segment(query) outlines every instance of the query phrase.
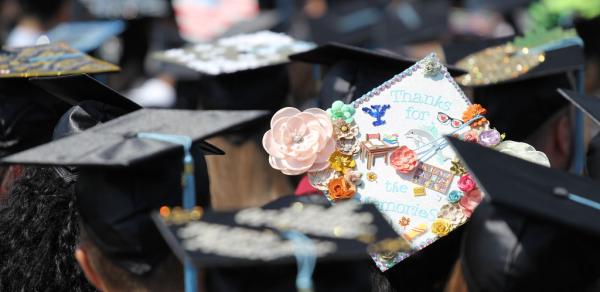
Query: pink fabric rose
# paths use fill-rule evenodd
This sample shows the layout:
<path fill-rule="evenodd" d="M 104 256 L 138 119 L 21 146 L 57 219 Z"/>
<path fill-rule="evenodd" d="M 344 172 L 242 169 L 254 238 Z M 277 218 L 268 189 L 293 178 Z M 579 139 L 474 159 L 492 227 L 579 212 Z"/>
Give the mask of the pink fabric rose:
<path fill-rule="evenodd" d="M 418 162 L 415 152 L 406 146 L 401 146 L 393 151 L 390 156 L 390 164 L 398 171 L 402 173 L 408 173 L 412 171 L 416 166 Z"/>
<path fill-rule="evenodd" d="M 465 193 L 469 192 L 475 188 L 476 187 L 476 183 L 475 182 L 469 174 L 463 174 L 458 181 L 458 188 Z"/>
<path fill-rule="evenodd" d="M 464 141 L 473 143 L 477 143 L 479 139 L 479 133 L 475 130 L 471 130 L 465 133 L 464 132 L 463 139 Z"/>
<path fill-rule="evenodd" d="M 320 171 L 326 169 L 329 165 L 328 158 L 335 150 L 335 142 L 333 138 L 333 126 L 329 117 L 325 111 L 317 108 L 308 109 L 302 112 L 295 108 L 290 107 L 286 107 L 275 113 L 271 120 L 271 129 L 264 134 L 262 143 L 264 148 L 269 155 L 269 161 L 271 166 L 276 169 L 287 175 L 298 175 L 307 172 Z"/>
<path fill-rule="evenodd" d="M 459 204 L 462 208 L 466 216 L 470 217 L 473 211 L 479 204 L 482 200 L 482 195 L 480 190 L 478 189 L 473 189 L 473 190 L 467 193 L 460 199 Z"/>

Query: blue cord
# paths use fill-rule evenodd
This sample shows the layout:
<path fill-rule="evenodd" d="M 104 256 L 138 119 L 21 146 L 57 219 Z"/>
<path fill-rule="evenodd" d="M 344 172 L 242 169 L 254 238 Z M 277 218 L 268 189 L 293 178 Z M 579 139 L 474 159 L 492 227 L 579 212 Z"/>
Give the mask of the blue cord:
<path fill-rule="evenodd" d="M 84 54 L 82 53 L 73 53 L 69 54 L 66 54 L 53 56 L 37 57 L 33 57 L 26 59 L 30 62 L 52 61 L 61 61 L 61 60 L 77 58 L 84 56 Z"/>
<path fill-rule="evenodd" d="M 184 159 L 183 157 L 184 168 L 182 176 L 183 182 L 183 209 L 191 209 L 196 206 L 196 202 L 194 168 L 194 160 L 191 152 L 192 140 L 189 136 L 174 135 L 155 133 L 138 133 L 136 137 L 143 139 L 149 139 L 182 145 L 184 150 Z M 188 258 L 184 263 L 184 272 L 185 292 L 198 292 L 198 271 Z"/>
<path fill-rule="evenodd" d="M 305 235 L 297 231 L 288 231 L 281 234 L 286 238 L 290 240 L 294 245 L 295 250 L 294 251 L 297 262 L 298 271 L 296 279 L 296 286 L 299 292 L 312 292 L 314 288 L 313 287 L 312 275 L 316 264 L 316 251 L 312 240 Z"/>
<path fill-rule="evenodd" d="M 600 211 L 600 203 L 580 196 L 572 193 L 569 193 L 568 198 L 570 200 L 580 204 L 585 205 L 589 207 L 593 208 Z"/>
<path fill-rule="evenodd" d="M 439 151 L 446 147 L 448 143 L 442 136 L 414 150 L 417 156 L 421 156 L 420 161 L 425 162 L 431 158 Z M 484 116 L 478 115 L 473 118 L 456 129 L 447 135 L 452 135 L 463 129 Z"/>

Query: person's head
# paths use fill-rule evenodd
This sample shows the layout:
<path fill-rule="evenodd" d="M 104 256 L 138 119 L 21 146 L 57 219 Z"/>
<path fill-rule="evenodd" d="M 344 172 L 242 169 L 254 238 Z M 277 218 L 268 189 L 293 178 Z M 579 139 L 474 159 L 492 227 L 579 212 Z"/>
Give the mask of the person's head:
<path fill-rule="evenodd" d="M 183 287 L 183 280 L 182 266 L 176 257 L 171 254 L 161 261 L 151 273 L 141 276 L 130 272 L 114 264 L 112 260 L 105 255 L 97 246 L 87 233 L 84 227 L 80 227 L 80 231 L 79 244 L 75 251 L 75 257 L 89 282 L 99 290 L 106 292 L 121 291 L 141 292 L 146 291 L 181 291 Z"/>
<path fill-rule="evenodd" d="M 67 172 L 53 167 L 31 167 L 24 168 L 22 176 L 15 182 L 10 192 L 7 204 L 0 211 L 0 277 L 0 291 L 73 291 L 82 292 L 96 290 L 88 284 L 81 270 L 74 259 L 73 254 L 78 241 L 79 228 L 77 224 L 78 213 L 74 205 L 74 184 L 73 176 Z"/>

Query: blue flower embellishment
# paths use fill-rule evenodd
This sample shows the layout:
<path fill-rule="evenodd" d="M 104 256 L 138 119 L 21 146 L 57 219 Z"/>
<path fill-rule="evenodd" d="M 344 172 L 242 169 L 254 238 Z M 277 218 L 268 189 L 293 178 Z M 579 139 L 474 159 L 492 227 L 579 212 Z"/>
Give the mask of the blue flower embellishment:
<path fill-rule="evenodd" d="M 462 192 L 457 190 L 453 190 L 448 194 L 448 198 L 447 198 L 450 203 L 456 203 L 462 198 L 463 194 Z"/>

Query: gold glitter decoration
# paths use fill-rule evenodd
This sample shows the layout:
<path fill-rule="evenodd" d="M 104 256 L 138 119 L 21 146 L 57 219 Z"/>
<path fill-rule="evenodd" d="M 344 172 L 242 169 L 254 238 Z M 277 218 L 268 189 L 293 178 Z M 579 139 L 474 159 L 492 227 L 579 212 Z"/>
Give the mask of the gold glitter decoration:
<path fill-rule="evenodd" d="M 7 78 L 20 77 L 22 78 L 44 76 L 58 76 L 70 74 L 89 73 L 102 73 L 120 71 L 119 67 L 104 61 L 99 60 L 76 50 L 63 43 L 53 43 L 53 44 L 6 49 L 0 52 L 0 78 Z"/>
<path fill-rule="evenodd" d="M 490 48 L 484 50 L 470 55 L 459 61 L 456 65 L 460 68 L 465 70 L 469 73 L 457 78 L 457 82 L 464 86 L 479 86 L 493 84 L 516 78 L 523 75 L 546 60 L 544 53 L 533 53 L 527 48 L 518 48 L 511 44 L 506 44 Z"/>

